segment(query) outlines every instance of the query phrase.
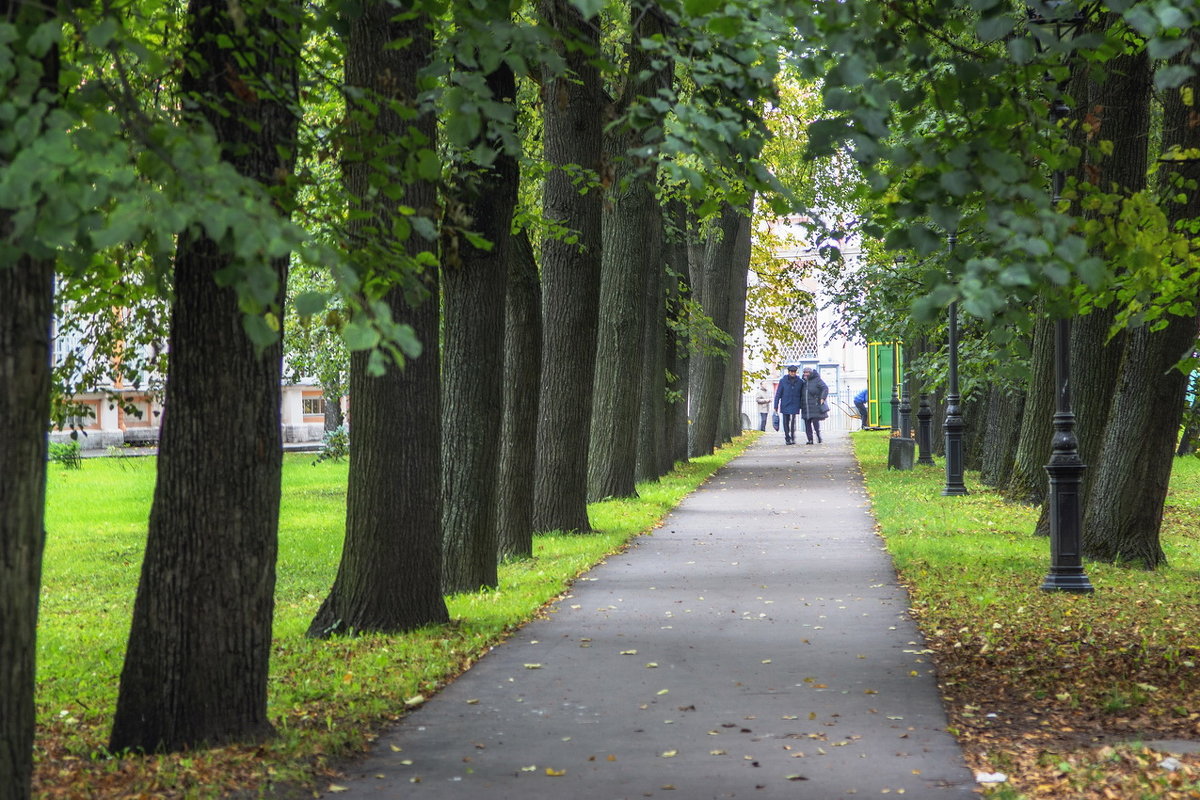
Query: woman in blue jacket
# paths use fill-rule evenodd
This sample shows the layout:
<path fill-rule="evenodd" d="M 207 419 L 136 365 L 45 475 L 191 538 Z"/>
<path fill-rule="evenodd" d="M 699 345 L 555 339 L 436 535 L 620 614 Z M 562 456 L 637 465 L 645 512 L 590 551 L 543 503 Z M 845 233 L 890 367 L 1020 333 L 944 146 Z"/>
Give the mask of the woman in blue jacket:
<path fill-rule="evenodd" d="M 804 382 L 798 375 L 798 365 L 787 365 L 787 374 L 780 379 L 774 397 L 774 409 L 783 416 L 783 430 L 785 437 L 785 444 L 790 445 L 795 444 L 796 416 L 801 410 L 804 391 Z"/>
<path fill-rule="evenodd" d="M 818 443 L 822 442 L 820 431 L 820 421 L 828 418 L 828 407 L 827 403 L 828 387 L 814 368 L 804 367 L 802 382 L 804 387 L 800 407 L 801 414 L 805 422 L 807 444 L 813 444 L 814 435 Z"/>

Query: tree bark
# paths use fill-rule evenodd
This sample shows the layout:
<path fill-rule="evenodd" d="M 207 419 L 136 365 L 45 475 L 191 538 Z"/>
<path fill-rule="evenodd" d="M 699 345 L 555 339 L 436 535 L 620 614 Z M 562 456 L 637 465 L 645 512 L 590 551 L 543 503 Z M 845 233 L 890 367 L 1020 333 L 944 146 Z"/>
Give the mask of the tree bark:
<path fill-rule="evenodd" d="M 1125 334 L 1123 357 L 1096 462 L 1095 474 L 1086 501 L 1082 542 L 1084 556 L 1100 560 L 1133 562 L 1150 569 L 1166 562 L 1159 536 L 1176 441 L 1183 413 L 1188 378 L 1175 365 L 1192 350 L 1197 334 L 1195 310 L 1187 316 L 1168 316 L 1166 328 L 1153 332 L 1145 325 Z M 1123 136 L 1115 142 L 1114 159 L 1119 184 L 1137 192 L 1145 167 L 1145 136 L 1149 127 L 1150 61 L 1143 53 L 1140 58 L 1126 56 L 1121 60 L 1129 66 L 1120 73 L 1123 80 L 1113 90 L 1112 103 L 1123 99 L 1131 104 L 1111 110 L 1123 124 L 1113 124 Z M 1176 145 L 1189 150 L 1200 146 L 1193 108 L 1183 102 L 1180 89 L 1165 93 L 1163 149 Z M 1200 166 L 1194 163 L 1164 163 L 1162 171 L 1161 195 L 1172 198 L 1171 177 L 1194 181 L 1200 178 Z M 1191 190 L 1183 203 L 1169 202 L 1167 217 L 1174 225 L 1200 216 L 1200 196 Z M 1193 93 L 1200 89 L 1200 81 L 1194 75 L 1186 84 Z M 1193 50 L 1198 46 L 1200 35 L 1192 32 Z M 1194 307 L 1200 296 L 1188 297 Z"/>
<path fill-rule="evenodd" d="M 532 557 L 535 451 L 532 445 L 536 441 L 542 332 L 541 325 L 541 289 L 532 245 L 525 230 L 513 236 L 509 253 L 509 276 L 506 292 L 506 311 L 500 465 L 497 494 L 497 530 L 501 555 L 525 558 Z"/>
<path fill-rule="evenodd" d="M 992 386 L 985 426 L 985 440 L 980 479 L 984 485 L 998 487 L 1006 485 L 1010 478 L 1019 438 L 1020 426 L 1025 399 L 1024 392 L 996 384 Z"/>
<path fill-rule="evenodd" d="M 728 321 L 724 327 L 732 339 L 728 349 L 728 359 L 722 405 L 721 442 L 729 442 L 742 433 L 741 406 L 743 390 L 744 348 L 748 273 L 751 254 L 751 221 L 753 210 L 752 204 L 745 215 L 740 218 L 729 265 L 730 272 L 731 294 Z"/>
<path fill-rule="evenodd" d="M 688 247 L 686 239 L 687 217 L 683 204 L 678 200 L 670 202 L 665 210 L 665 220 L 669 221 L 669 226 L 665 228 L 668 271 L 666 279 L 666 295 L 668 324 L 665 332 L 666 372 L 669 376 L 663 401 L 667 406 L 668 437 L 666 450 L 661 454 L 660 475 L 671 471 L 676 463 L 688 460 L 689 422 L 688 398 L 690 379 L 690 354 L 685 338 L 679 332 L 685 323 L 683 307 L 690 290 L 688 262 Z"/>
<path fill-rule="evenodd" d="M 179 750 L 224 742 L 261 740 L 272 733 L 266 710 L 268 664 L 271 646 L 282 454 L 279 393 L 282 375 L 282 341 L 260 350 L 247 336 L 236 290 L 216 281 L 234 260 L 215 242 L 195 232 L 181 236 L 176 252 L 170 338 L 170 369 L 166 384 L 156 486 L 109 749 Z M 192 0 L 187 13 L 192 50 L 180 82 L 185 96 L 195 98 L 224 148 L 224 157 L 244 175 L 271 187 L 293 171 L 296 132 L 298 8 L 277 2 L 242 4 L 236 19 L 226 3 Z M 288 264 L 286 256 L 258 266 L 275 280 L 275 311 L 280 319 Z M 220 398 L 221 417 L 214 423 L 214 398 Z M 243 70 L 244 58 L 257 66 L 252 73 Z"/>
<path fill-rule="evenodd" d="M 542 0 L 539 6 L 541 20 L 559 39 L 557 46 L 568 64 L 569 74 L 547 76 L 544 82 L 544 153 L 550 167 L 543 193 L 544 218 L 573 232 L 572 241 L 550 236 L 542 246 L 543 304 L 543 356 L 538 427 L 534 530 L 591 531 L 587 515 L 587 459 L 595 360 L 600 278 L 601 198 L 599 190 L 575 187 L 571 174 L 579 168 L 601 174 L 602 97 L 599 72 L 594 59 L 599 47 L 598 27 L 584 18 L 568 0 Z"/>
<path fill-rule="evenodd" d="M 43 547 L 47 448 L 47 421 L 50 416 L 50 336 L 53 290 L 53 261 L 22 257 L 12 266 L 0 267 L 0 294 L 9 308 L 0 317 L 0 420 L 0 463 L 5 464 L 5 477 L 0 482 L 0 799 L 25 800 L 31 796 L 32 757 L 35 720 L 35 637 Z M 0 228 L 7 236 L 12 218 L 6 213 L 0 220 Z"/>
<path fill-rule="evenodd" d="M 398 632 L 449 620 L 441 591 L 440 380 L 437 343 L 439 332 L 439 289 L 435 272 L 426 272 L 409 286 L 393 285 L 383 297 L 396 323 L 409 325 L 424 348 L 421 355 L 376 377 L 369 373 L 369 352 L 353 352 L 350 367 L 351 426 L 346 535 L 336 580 L 306 632 L 315 637 L 373 631 Z M 424 15 L 402 22 L 394 20 L 395 8 L 382 0 L 372 0 L 350 22 L 347 45 L 346 83 L 376 97 L 415 107 L 418 71 L 428 62 L 433 44 Z M 367 194 L 374 177 L 372 135 L 382 137 L 378 149 L 396 159 L 395 144 L 410 133 L 426 138 L 428 148 L 435 149 L 436 119 L 429 113 L 405 121 L 384 102 L 371 132 L 360 131 L 345 167 L 344 179 L 353 204 L 367 215 L 350 223 L 352 236 L 391 230 L 401 202 L 429 219 L 435 218 L 436 194 L 432 183 L 412 181 L 399 201 L 388 200 L 385 193 Z M 399 245 L 411 256 L 435 245 L 414 237 Z M 412 40 L 404 50 L 390 47 L 391 41 Z"/>
<path fill-rule="evenodd" d="M 700 299 L 704 311 L 716 327 L 728 333 L 732 292 L 732 264 L 736 245 L 741 215 L 736 208 L 724 202 L 716 231 L 706 242 L 703 260 L 703 287 Z M 730 367 L 727 350 L 715 348 L 715 343 L 694 356 L 693 363 L 696 373 L 692 406 L 693 429 L 690 453 L 693 457 L 711 455 L 716 448 L 727 371 Z"/>
<path fill-rule="evenodd" d="M 519 174 L 516 155 L 505 151 L 498 132 L 490 136 L 486 145 L 498 154 L 492 166 L 459 180 L 465 224 L 494 244 L 493 251 L 480 250 L 461 237 L 449 241 L 443 250 L 444 304 L 443 431 L 443 589 L 446 593 L 467 592 L 498 585 L 499 541 L 496 523 L 497 472 L 500 447 L 500 426 L 496 424 L 497 398 L 494 381 L 483 378 L 504 361 L 505 308 L 497 299 L 505 297 L 513 211 L 516 205 Z M 513 106 L 516 90 L 515 77 L 509 66 L 503 64 L 485 78 L 493 101 Z"/>
<path fill-rule="evenodd" d="M 626 47 L 628 65 L 623 90 L 613 115 L 623 121 L 605 134 L 603 144 L 606 165 L 611 171 L 611 181 L 604 199 L 602 218 L 602 259 L 596 363 L 588 459 L 588 499 L 593 501 L 611 497 L 635 497 L 638 454 L 638 427 L 643 390 L 657 356 L 646 350 L 647 318 L 652 313 L 647 292 L 651 277 L 660 267 L 661 235 L 660 213 L 654 191 L 655 170 L 652 161 L 635 154 L 636 149 L 657 147 L 663 128 L 662 114 L 638 106 L 644 97 L 656 97 L 660 88 L 670 85 L 672 64 L 668 61 L 656 68 L 641 43 L 663 33 L 661 17 L 642 3 L 631 4 L 631 38 Z"/>
<path fill-rule="evenodd" d="M 635 482 L 657 481 L 669 468 L 663 470 L 664 454 L 669 448 L 670 428 L 669 407 L 666 402 L 668 357 L 665 281 L 666 277 L 666 250 L 664 240 L 662 209 L 656 199 L 652 207 L 654 235 L 648 243 L 647 257 L 649 262 L 641 301 L 644 307 L 643 314 L 641 367 L 636 445 Z"/>
<path fill-rule="evenodd" d="M 1054 408 L 1053 358 L 1054 352 L 1053 321 L 1040 316 L 1035 322 L 1031 350 L 1029 374 L 1025 388 L 1025 401 L 1022 413 L 1017 449 L 1011 475 L 1004 492 L 1009 499 L 1026 504 L 1041 504 L 1045 498 L 1048 486 L 1044 468 L 1049 459 Z"/>
<path fill-rule="evenodd" d="M 32 796 L 33 750 L 35 731 L 36 634 L 45 532 L 44 523 L 47 458 L 47 421 L 50 417 L 54 259 L 25 254 L 14 259 L 15 263 L 0 267 L 0 295 L 7 307 L 0 315 L 0 421 L 0 464 L 4 465 L 4 478 L 0 482 L 0 800 L 27 800 Z M 57 47 L 41 60 L 42 71 L 33 100 L 54 108 L 59 100 L 59 67 Z M 8 17 L 25 36 L 53 17 L 45 5 L 23 2 L 9 4 Z M 0 236 L 8 249 L 12 247 L 12 214 L 0 212 Z"/>

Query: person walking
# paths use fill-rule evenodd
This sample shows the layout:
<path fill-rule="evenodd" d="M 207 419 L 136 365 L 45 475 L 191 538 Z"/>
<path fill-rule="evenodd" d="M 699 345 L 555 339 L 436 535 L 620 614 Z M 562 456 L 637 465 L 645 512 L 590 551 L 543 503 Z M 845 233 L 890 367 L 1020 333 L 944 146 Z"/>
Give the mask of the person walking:
<path fill-rule="evenodd" d="M 820 377 L 818 372 L 813 368 L 805 367 L 801 379 L 803 387 L 800 409 L 801 416 L 804 420 L 807 440 L 806 444 L 814 444 L 814 434 L 817 444 L 822 442 L 820 431 L 820 421 L 827 418 L 829 409 L 827 404 L 828 386 Z"/>
<path fill-rule="evenodd" d="M 756 403 L 760 418 L 760 431 L 765 431 L 769 414 L 770 414 L 773 397 L 769 381 L 762 380 L 756 393 Z"/>
<path fill-rule="evenodd" d="M 787 374 L 779 380 L 774 397 L 774 409 L 783 416 L 783 429 L 785 437 L 785 444 L 790 445 L 795 444 L 796 423 L 796 415 L 800 413 L 804 392 L 804 381 L 798 376 L 798 365 L 787 365 Z"/>
<path fill-rule="evenodd" d="M 861 425 L 861 429 L 865 430 L 868 426 L 868 409 L 867 405 L 868 399 L 868 389 L 865 388 L 855 395 L 853 402 L 859 414 Z"/>

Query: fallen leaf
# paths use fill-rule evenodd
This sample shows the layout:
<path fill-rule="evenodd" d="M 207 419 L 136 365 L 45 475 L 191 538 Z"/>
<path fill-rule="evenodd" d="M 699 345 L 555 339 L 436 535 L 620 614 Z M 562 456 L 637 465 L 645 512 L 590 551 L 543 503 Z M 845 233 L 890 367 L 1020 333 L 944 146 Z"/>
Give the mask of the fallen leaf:
<path fill-rule="evenodd" d="M 661 757 L 665 758 L 669 758 L 674 757 L 678 754 L 678 750 L 668 750 L 661 753 Z"/>
<path fill-rule="evenodd" d="M 527 663 L 523 665 L 527 669 L 540 669 L 543 665 L 539 663 Z"/>
<path fill-rule="evenodd" d="M 566 774 L 566 769 L 558 770 L 549 767 L 545 769 L 545 773 L 547 776 L 556 777 L 562 776 Z"/>

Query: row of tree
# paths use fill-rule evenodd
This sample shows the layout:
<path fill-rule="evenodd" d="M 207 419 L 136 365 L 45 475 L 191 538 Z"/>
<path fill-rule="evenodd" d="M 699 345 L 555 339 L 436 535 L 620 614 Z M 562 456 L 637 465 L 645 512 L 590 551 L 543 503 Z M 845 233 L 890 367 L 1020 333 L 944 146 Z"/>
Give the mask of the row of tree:
<path fill-rule="evenodd" d="M 880 239 L 870 263 L 860 274 L 833 276 L 834 291 L 853 309 L 851 324 L 882 340 L 905 339 L 924 378 L 913 383 L 913 397 L 945 380 L 945 333 L 935 314 L 953 299 L 968 313 L 963 350 L 968 465 L 981 469 L 981 479 L 1019 502 L 1044 503 L 1056 396 L 1054 377 L 1054 318 L 1072 317 L 1070 394 L 1084 463 L 1083 544 L 1085 557 L 1153 568 L 1165 562 L 1158 535 L 1197 337 L 1200 302 L 1200 120 L 1196 112 L 1200 40 L 1195 3 L 973 3 L 936 18 L 918 6 L 850 2 L 842 17 L 823 21 L 844 34 L 876 23 L 889 34 L 868 48 L 848 38 L 825 87 L 827 105 L 841 113 L 818 124 L 830 142 L 850 140 L 866 177 L 854 198 Z M 857 306 L 852 298 L 869 285 L 873 306 Z M 1051 184 L 1055 172 L 1067 178 L 1059 188 Z M 1044 512 L 1037 532 L 1048 532 Z"/>
<path fill-rule="evenodd" d="M 750 251 L 750 199 L 756 190 L 778 190 L 759 158 L 766 132 L 762 119 L 792 26 L 765 3 L 541 2 L 297 4 L 289 0 L 195 1 L 121 8 L 10 3 L 1 24 L 0 219 L 5 237 L 0 292 L 13 306 L 0 317 L 0 456 L 8 468 L 0 494 L 0 799 L 29 797 L 34 719 L 34 651 L 45 495 L 46 427 L 53 399 L 79 387 L 53 383 L 50 360 L 52 319 L 99 311 L 115 329 L 104 367 L 138 365 L 139 332 L 162 338 L 145 315 L 111 310 L 167 307 L 165 389 L 156 490 L 110 743 L 111 749 L 172 750 L 269 736 L 266 703 L 282 461 L 278 396 L 287 324 L 312 343 L 334 334 L 347 346 L 352 428 L 345 545 L 335 582 L 311 624 L 310 636 L 406 629 L 447 620 L 443 594 L 495 585 L 498 558 L 530 555 L 534 530 L 588 531 L 587 501 L 634 494 L 636 480 L 653 480 L 690 454 L 707 454 L 739 428 L 740 338 Z"/>

